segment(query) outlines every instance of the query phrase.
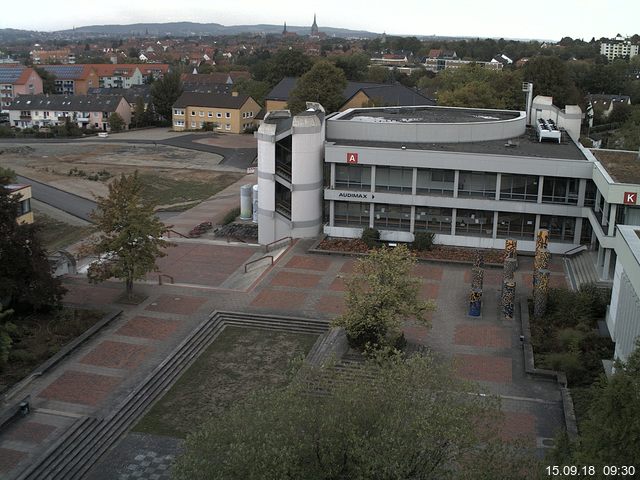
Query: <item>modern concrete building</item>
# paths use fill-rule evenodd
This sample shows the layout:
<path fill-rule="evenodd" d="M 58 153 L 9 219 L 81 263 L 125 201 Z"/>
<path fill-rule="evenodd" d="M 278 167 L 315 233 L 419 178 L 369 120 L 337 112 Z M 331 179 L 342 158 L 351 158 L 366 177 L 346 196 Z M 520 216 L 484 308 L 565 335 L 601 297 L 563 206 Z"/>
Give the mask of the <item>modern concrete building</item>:
<path fill-rule="evenodd" d="M 615 39 L 600 44 L 600 54 L 606 56 L 611 61 L 617 58 L 628 58 L 630 59 L 639 54 L 639 45 L 631 43 L 631 41 L 618 35 Z"/>

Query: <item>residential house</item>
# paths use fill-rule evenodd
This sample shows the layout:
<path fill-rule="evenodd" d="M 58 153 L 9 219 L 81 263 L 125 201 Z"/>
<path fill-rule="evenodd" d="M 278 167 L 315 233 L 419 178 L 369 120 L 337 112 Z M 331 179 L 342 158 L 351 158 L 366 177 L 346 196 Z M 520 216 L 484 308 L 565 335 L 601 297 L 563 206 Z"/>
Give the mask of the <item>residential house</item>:
<path fill-rule="evenodd" d="M 255 118 L 260 109 L 260 105 L 250 96 L 234 92 L 230 95 L 224 94 L 216 94 L 184 92 L 173 106 L 173 113 L 172 117 L 173 129 L 177 131 L 203 129 L 206 124 L 214 124 L 215 129 L 226 132 L 239 134 L 251 129 L 255 124 Z"/>
<path fill-rule="evenodd" d="M 357 108 L 369 106 L 400 106 L 435 105 L 435 101 L 410 88 L 398 83 L 392 84 L 382 84 L 363 82 L 348 82 L 343 92 L 344 103 L 338 111 L 343 111 L 349 108 Z M 264 113 L 276 110 L 287 109 L 288 102 L 290 93 L 297 83 L 297 78 L 291 77 L 285 77 L 265 96 L 265 106 Z"/>
<path fill-rule="evenodd" d="M 592 105 L 594 112 L 605 118 L 609 117 L 615 108 L 621 105 L 631 105 L 631 98 L 627 95 L 617 95 L 595 94 L 587 95 L 587 101 Z"/>
<path fill-rule="evenodd" d="M 151 85 L 147 84 L 143 84 L 141 85 L 134 85 L 129 88 L 115 88 L 99 87 L 90 89 L 87 95 L 120 95 L 124 97 L 130 105 L 132 114 L 135 110 L 136 103 L 140 97 L 144 101 L 145 109 L 152 100 L 151 89 Z"/>
<path fill-rule="evenodd" d="M 371 58 L 370 61 L 372 65 L 379 65 L 391 67 L 403 67 L 413 63 L 413 55 L 410 53 L 401 52 L 399 53 L 386 53 L 380 54 Z"/>
<path fill-rule="evenodd" d="M 20 184 L 10 184 L 3 187 L 8 189 L 12 197 L 17 197 L 19 201 L 17 223 L 22 224 L 31 224 L 35 221 L 31 207 L 32 190 L 30 185 Z"/>
<path fill-rule="evenodd" d="M 92 65 L 87 64 L 85 65 L 40 65 L 39 68 L 41 68 L 55 77 L 55 93 L 67 95 L 86 95 L 89 89 L 95 87 L 99 87 L 99 79 L 97 74 Z"/>
<path fill-rule="evenodd" d="M 15 97 L 19 95 L 36 94 L 41 94 L 43 91 L 43 85 L 42 80 L 35 70 L 19 64 L 0 64 L 0 111 L 9 106 Z"/>
<path fill-rule="evenodd" d="M 513 60 L 507 56 L 503 54 L 496 54 L 491 61 L 491 63 L 499 63 L 505 66 L 509 65 L 513 63 Z"/>
<path fill-rule="evenodd" d="M 96 72 L 99 78 L 99 87 L 106 88 L 129 88 L 133 85 L 141 85 L 143 82 L 143 76 L 139 65 L 125 64 L 94 64 L 92 66 Z"/>
<path fill-rule="evenodd" d="M 233 86 L 239 79 L 250 79 L 250 72 L 239 71 L 237 72 L 217 72 L 210 74 L 199 74 L 195 73 L 189 74 L 182 74 L 181 78 L 183 83 L 184 91 L 218 93 L 231 93 Z"/>
<path fill-rule="evenodd" d="M 8 108 L 10 124 L 16 128 L 48 127 L 60 125 L 70 121 L 76 124 L 81 128 L 91 128 L 110 132 L 109 117 L 112 113 L 118 113 L 125 122 L 125 129 L 131 124 L 131 107 L 125 98 L 121 95 L 24 95 L 16 98 Z"/>
<path fill-rule="evenodd" d="M 37 65 L 42 64 L 54 63 L 67 64 L 75 64 L 76 60 L 75 54 L 70 51 L 70 49 L 66 48 L 65 49 L 53 50 L 46 50 L 36 49 L 30 52 L 32 62 Z"/>

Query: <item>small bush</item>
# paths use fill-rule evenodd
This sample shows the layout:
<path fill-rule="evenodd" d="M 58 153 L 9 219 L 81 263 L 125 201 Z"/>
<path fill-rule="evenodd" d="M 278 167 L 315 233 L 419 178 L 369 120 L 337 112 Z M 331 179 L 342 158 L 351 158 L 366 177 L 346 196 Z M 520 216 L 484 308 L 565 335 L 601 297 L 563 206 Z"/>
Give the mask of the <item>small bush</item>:
<path fill-rule="evenodd" d="M 222 225 L 227 225 L 235 221 L 235 220 L 240 214 L 241 209 L 238 207 L 229 211 L 224 217 L 222 221 Z"/>
<path fill-rule="evenodd" d="M 573 352 L 566 352 L 562 353 L 552 353 L 543 356 L 543 363 L 549 368 L 553 370 L 562 371 L 567 375 L 567 379 L 570 384 L 583 384 L 585 378 L 589 376 L 585 369 L 579 353 Z"/>
<path fill-rule="evenodd" d="M 374 228 L 367 227 L 362 231 L 361 239 L 369 248 L 373 248 L 379 244 L 380 234 L 378 230 Z"/>
<path fill-rule="evenodd" d="M 214 122 L 205 122 L 203 125 L 201 130 L 204 131 L 210 132 L 215 130 L 217 128 L 218 124 Z"/>
<path fill-rule="evenodd" d="M 416 232 L 414 236 L 413 249 L 420 251 L 427 251 L 432 250 L 434 243 L 435 234 L 432 232 L 425 232 Z"/>

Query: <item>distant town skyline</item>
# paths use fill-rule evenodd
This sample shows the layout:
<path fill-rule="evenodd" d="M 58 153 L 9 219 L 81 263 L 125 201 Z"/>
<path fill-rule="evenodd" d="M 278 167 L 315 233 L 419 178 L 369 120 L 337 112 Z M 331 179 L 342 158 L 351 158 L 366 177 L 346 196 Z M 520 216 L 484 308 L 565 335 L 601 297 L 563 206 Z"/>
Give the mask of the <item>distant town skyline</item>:
<path fill-rule="evenodd" d="M 388 2 L 358 0 L 350 2 L 327 0 L 317 4 L 305 6 L 291 0 L 281 0 L 264 8 L 265 4 L 256 0 L 246 0 L 232 4 L 204 6 L 200 0 L 186 0 L 170 5 L 148 0 L 112 0 L 106 5 L 76 4 L 73 9 L 61 8 L 59 4 L 43 0 L 32 0 L 24 10 L 16 2 L 4 9 L 0 24 L 0 28 L 10 28 L 51 31 L 91 25 L 177 22 L 186 21 L 229 25 L 284 24 L 299 26 L 310 25 L 316 13 L 321 31 L 323 26 L 401 35 L 483 37 L 558 40 L 565 36 L 587 39 L 605 37 L 612 37 L 619 33 L 625 36 L 640 32 L 636 19 L 640 16 L 640 3 L 623 0 L 600 2 L 593 0 L 566 0 L 562 2 L 542 3 L 499 0 L 486 0 L 481 3 L 462 0 L 435 3 L 416 0 L 403 0 Z"/>

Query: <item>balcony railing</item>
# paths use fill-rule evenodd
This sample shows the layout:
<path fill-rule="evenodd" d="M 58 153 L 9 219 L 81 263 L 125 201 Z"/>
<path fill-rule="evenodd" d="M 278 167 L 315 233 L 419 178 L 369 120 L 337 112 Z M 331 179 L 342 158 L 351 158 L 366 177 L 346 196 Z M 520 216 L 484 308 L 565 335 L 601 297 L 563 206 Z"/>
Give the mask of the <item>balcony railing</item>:
<path fill-rule="evenodd" d="M 291 164 L 289 163 L 280 162 L 276 161 L 276 175 L 277 175 L 287 180 L 287 181 L 291 182 L 292 177 Z"/>
<path fill-rule="evenodd" d="M 280 201 L 276 203 L 275 211 L 279 214 L 290 220 L 291 218 L 291 204 L 287 202 L 281 201 Z"/>

